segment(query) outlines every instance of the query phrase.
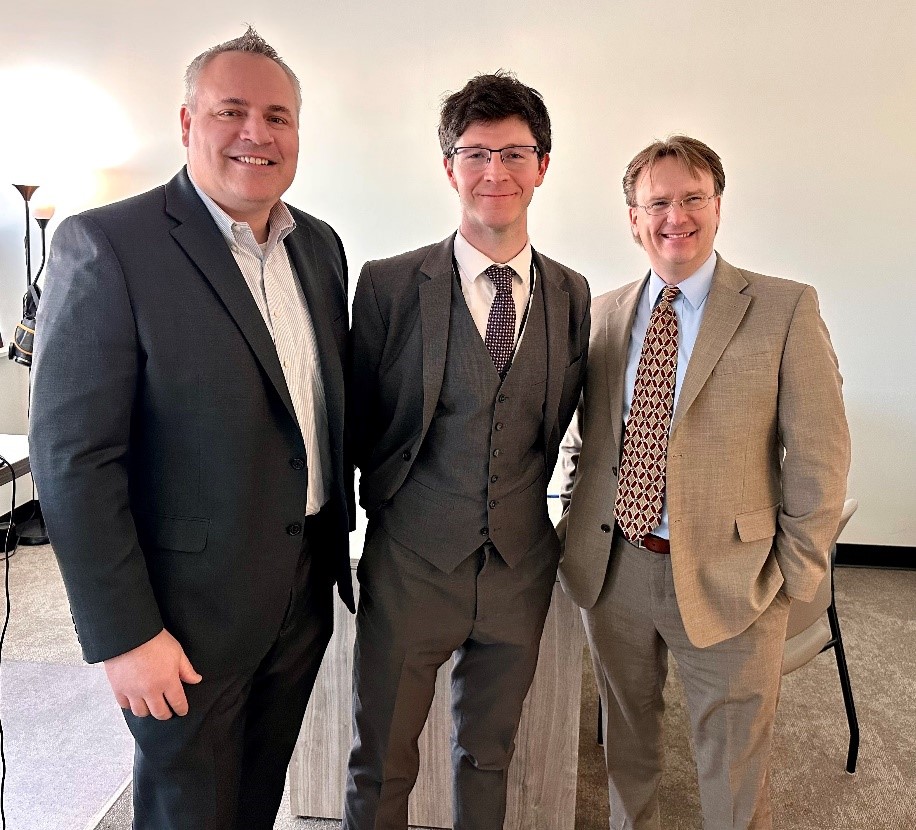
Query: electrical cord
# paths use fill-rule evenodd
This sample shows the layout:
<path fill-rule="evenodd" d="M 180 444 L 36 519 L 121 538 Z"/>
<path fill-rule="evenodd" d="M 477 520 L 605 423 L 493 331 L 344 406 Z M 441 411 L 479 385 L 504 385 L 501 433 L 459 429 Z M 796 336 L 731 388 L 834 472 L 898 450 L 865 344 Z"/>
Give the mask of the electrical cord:
<path fill-rule="evenodd" d="M 13 532 L 13 518 L 16 501 L 16 476 L 12 464 L 0 454 L 0 470 L 4 467 L 9 468 L 11 475 L 11 486 L 12 490 L 9 522 L 3 543 L 5 611 L 3 624 L 0 633 L 0 663 L 2 663 L 2 653 L 11 611 L 10 583 L 9 585 L 10 569 L 9 558 L 15 554 L 15 542 L 12 550 L 9 550 Z M 2 724 L 2 718 L 0 718 L 0 828 L 6 829 L 5 803 L 6 761 L 4 747 L 4 734 Z"/>

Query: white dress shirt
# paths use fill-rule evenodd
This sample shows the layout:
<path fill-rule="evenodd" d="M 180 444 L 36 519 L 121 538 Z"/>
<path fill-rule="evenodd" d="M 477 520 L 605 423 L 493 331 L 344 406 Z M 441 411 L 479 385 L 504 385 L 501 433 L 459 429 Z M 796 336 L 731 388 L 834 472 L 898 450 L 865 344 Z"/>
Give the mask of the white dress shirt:
<path fill-rule="evenodd" d="M 305 515 L 316 515 L 329 498 L 330 488 L 331 454 L 326 402 L 315 332 L 300 282 L 294 273 L 283 240 L 297 227 L 290 211 L 281 200 L 276 203 L 270 212 L 268 241 L 262 245 L 256 241 L 248 223 L 235 221 L 191 180 L 195 188 L 226 240 L 274 342 L 305 445 L 308 477 Z"/>
<path fill-rule="evenodd" d="M 484 272 L 493 264 L 511 267 L 516 273 L 512 285 L 513 297 L 516 309 L 515 332 L 516 349 L 520 339 L 520 329 L 534 284 L 531 278 L 532 250 L 529 240 L 518 254 L 506 263 L 496 263 L 469 243 L 458 230 L 454 245 L 454 253 L 459 272 L 462 291 L 477 329 L 484 340 L 490 311 L 496 292 L 495 284 Z"/>

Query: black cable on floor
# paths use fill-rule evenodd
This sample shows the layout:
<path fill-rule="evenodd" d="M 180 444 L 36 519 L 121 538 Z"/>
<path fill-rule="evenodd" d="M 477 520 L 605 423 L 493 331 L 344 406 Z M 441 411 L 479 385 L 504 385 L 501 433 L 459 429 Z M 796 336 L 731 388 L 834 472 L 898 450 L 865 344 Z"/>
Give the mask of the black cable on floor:
<path fill-rule="evenodd" d="M 10 470 L 12 491 L 9 523 L 3 543 L 4 578 L 5 608 L 5 614 L 2 629 L 0 633 L 0 662 L 2 662 L 2 651 L 11 611 L 9 578 L 10 570 L 9 560 L 15 551 L 15 543 L 10 551 L 10 542 L 13 532 L 13 518 L 16 500 L 16 476 L 12 465 L 0 454 L 0 470 L 5 466 Z M 2 724 L 2 718 L 0 718 L 0 828 L 6 829 L 5 801 L 6 762 L 4 748 L 4 736 Z"/>

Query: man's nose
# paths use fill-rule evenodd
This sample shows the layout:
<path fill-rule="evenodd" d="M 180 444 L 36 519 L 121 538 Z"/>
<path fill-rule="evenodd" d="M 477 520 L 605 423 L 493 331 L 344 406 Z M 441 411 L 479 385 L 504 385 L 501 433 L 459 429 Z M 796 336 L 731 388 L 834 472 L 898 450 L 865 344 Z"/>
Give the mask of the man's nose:
<path fill-rule="evenodd" d="M 252 115 L 246 118 L 240 133 L 241 138 L 260 145 L 267 144 L 272 142 L 272 135 L 265 121 L 259 116 Z"/>
<path fill-rule="evenodd" d="M 688 213 L 680 202 L 674 201 L 671 205 L 667 214 L 666 219 L 669 223 L 678 224 L 684 221 L 687 217 Z"/>
<path fill-rule="evenodd" d="M 485 166 L 485 176 L 490 179 L 503 179 L 508 177 L 508 172 L 502 160 L 501 154 L 497 152 L 491 152 L 489 163 Z"/>

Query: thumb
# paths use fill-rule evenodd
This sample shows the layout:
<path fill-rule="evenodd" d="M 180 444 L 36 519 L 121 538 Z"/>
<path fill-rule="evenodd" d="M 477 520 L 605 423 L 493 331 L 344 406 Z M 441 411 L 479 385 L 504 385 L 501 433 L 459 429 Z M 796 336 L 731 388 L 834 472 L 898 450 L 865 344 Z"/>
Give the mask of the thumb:
<path fill-rule="evenodd" d="M 195 670 L 186 655 L 182 652 L 178 668 L 180 680 L 185 683 L 196 684 L 202 680 L 202 676 Z"/>

